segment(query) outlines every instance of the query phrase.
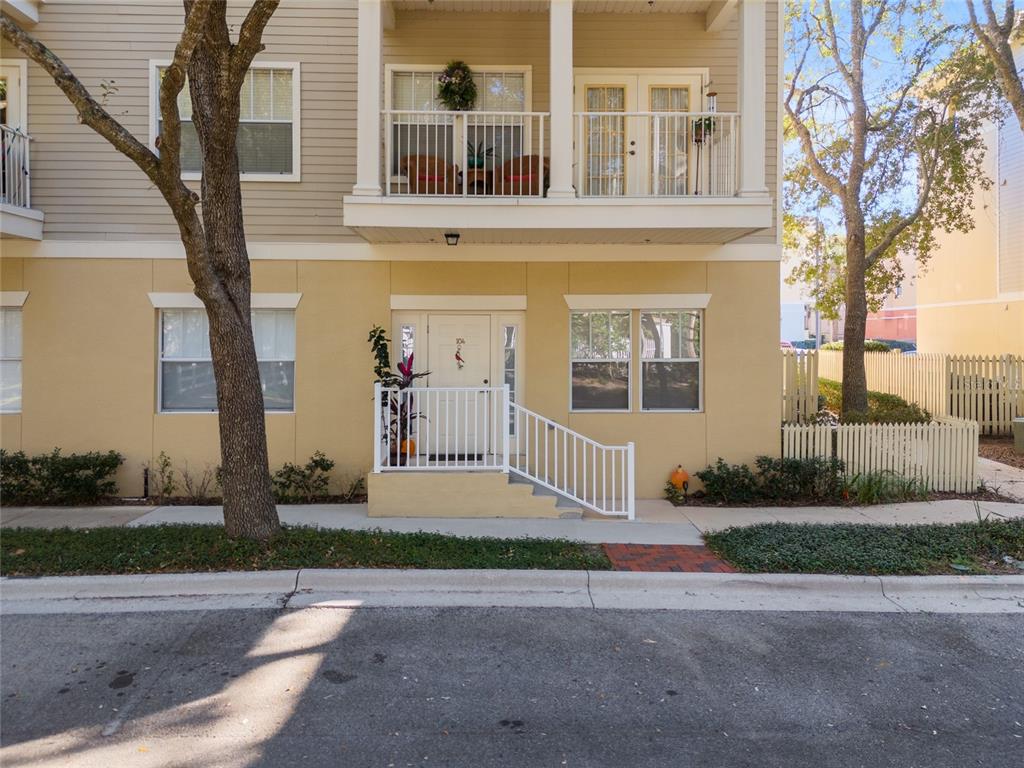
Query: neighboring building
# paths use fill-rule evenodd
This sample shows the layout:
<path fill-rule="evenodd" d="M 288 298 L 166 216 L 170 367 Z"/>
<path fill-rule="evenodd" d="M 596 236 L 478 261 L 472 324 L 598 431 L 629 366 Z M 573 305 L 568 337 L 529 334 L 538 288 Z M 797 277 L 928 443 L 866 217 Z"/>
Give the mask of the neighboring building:
<path fill-rule="evenodd" d="M 1001 126 L 993 126 L 986 134 L 986 172 L 993 181 L 991 189 L 977 191 L 974 203 L 975 228 L 967 233 L 940 234 L 937 248 L 917 278 L 917 330 L 919 351 L 979 355 L 1024 354 L 1024 134 L 1015 116 L 1010 115 Z M 1024 44 L 1015 43 L 1015 55 L 1020 66 L 1024 66 Z"/>
<path fill-rule="evenodd" d="M 912 254 L 902 256 L 903 279 L 891 294 L 885 297 L 882 307 L 877 312 L 870 312 L 867 319 L 865 337 L 871 339 L 916 343 L 916 304 L 917 298 L 916 261 Z"/>
<path fill-rule="evenodd" d="M 285 0 L 271 22 L 246 87 L 239 153 L 253 286 L 253 323 L 264 382 L 272 468 L 322 450 L 338 462 L 339 474 L 365 472 L 392 459 L 377 441 L 368 330 L 380 323 L 425 372 L 429 388 L 462 387 L 484 400 L 422 394 L 419 407 L 444 406 L 419 420 L 415 463 L 478 468 L 500 454 L 530 476 L 601 508 L 588 490 L 599 469 L 584 437 L 605 444 L 635 443 L 635 495 L 658 497 L 673 466 L 699 470 L 720 456 L 736 463 L 778 450 L 780 397 L 778 225 L 780 10 L 777 0 L 522 0 L 474 0 Z M 2 219 L 3 446 L 32 452 L 118 449 L 128 458 L 118 478 L 123 494 L 142 492 L 142 466 L 161 452 L 194 468 L 220 461 L 205 313 L 193 295 L 174 221 L 144 175 L 76 119 L 74 110 L 43 71 L 5 46 L 2 54 L 9 104 L 21 105 L 9 141 L 30 147 L 31 167 L 11 166 Z M 181 0 L 92 4 L 4 0 L 97 94 L 108 83 L 107 108 L 152 146 L 159 131 L 155 86 L 182 28 Z M 439 497 L 455 515 L 481 473 L 374 473 L 369 492 L 410 513 Z M 465 60 L 475 72 L 480 92 L 475 111 L 446 114 L 436 96 L 437 73 L 452 60 Z M 513 402 L 549 419 L 531 433 L 522 411 L 492 420 L 493 385 L 508 382 Z M 494 495 L 486 500 L 495 514 L 542 514 Z M 605 464 L 600 479 L 621 495 L 623 482 Z M 198 168 L 186 121 L 185 168 Z M 230 5 L 236 31 L 246 3 Z M 509 453 L 499 443 L 511 417 Z M 627 465 L 625 451 L 601 459 Z"/>

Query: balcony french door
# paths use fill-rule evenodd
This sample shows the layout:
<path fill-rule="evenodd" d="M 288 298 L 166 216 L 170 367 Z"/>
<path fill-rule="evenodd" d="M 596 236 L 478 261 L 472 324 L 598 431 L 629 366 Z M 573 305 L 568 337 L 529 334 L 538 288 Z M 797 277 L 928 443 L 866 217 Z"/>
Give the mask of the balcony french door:
<path fill-rule="evenodd" d="M 576 75 L 575 86 L 577 185 L 582 196 L 671 196 L 691 194 L 698 176 L 693 161 L 693 123 L 688 113 L 699 112 L 702 104 L 700 75 L 670 74 L 589 73 Z"/>

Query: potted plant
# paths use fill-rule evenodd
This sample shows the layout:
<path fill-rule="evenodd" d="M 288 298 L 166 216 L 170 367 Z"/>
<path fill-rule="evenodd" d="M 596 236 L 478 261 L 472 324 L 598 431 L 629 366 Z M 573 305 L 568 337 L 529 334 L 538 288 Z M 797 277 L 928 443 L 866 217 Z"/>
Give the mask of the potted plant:
<path fill-rule="evenodd" d="M 413 370 L 414 352 L 396 365 L 397 374 L 391 368 L 389 342 L 383 327 L 375 326 L 371 329 L 368 339 L 375 359 L 374 372 L 376 379 L 386 390 L 381 414 L 383 439 L 390 448 L 389 466 L 404 465 L 417 448 L 410 432 L 410 424 L 424 416 L 415 409 L 414 393 L 409 391 L 416 379 L 429 376 L 429 371 L 417 373 Z M 394 387 L 400 391 L 394 392 Z"/>
<path fill-rule="evenodd" d="M 473 109 L 477 95 L 477 90 L 472 71 L 464 61 L 451 61 L 438 76 L 438 97 L 448 110 L 455 111 L 465 111 Z"/>
<path fill-rule="evenodd" d="M 482 140 L 477 144 L 468 140 L 467 147 L 467 166 L 472 169 L 480 169 L 486 167 L 487 161 L 493 159 L 494 147 L 487 147 Z"/>

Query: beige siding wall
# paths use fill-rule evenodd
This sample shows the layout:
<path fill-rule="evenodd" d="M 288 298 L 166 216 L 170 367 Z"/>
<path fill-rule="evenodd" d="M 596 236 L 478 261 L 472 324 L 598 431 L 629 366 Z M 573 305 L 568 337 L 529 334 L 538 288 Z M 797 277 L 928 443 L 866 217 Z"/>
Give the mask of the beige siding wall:
<path fill-rule="evenodd" d="M 258 58 L 268 61 L 300 61 L 302 83 L 301 182 L 243 182 L 247 230 L 254 241 L 360 242 L 359 238 L 342 226 L 342 197 L 352 189 L 355 168 L 356 0 L 285 0 L 264 35 L 267 48 Z M 140 171 L 77 120 L 65 98 L 39 67 L 29 64 L 29 127 L 33 137 L 33 204 L 45 211 L 45 238 L 75 240 L 143 240 L 176 239 L 177 231 L 158 193 Z M 88 4 L 54 1 L 45 3 L 35 33 L 61 56 L 95 94 L 102 93 L 101 82 L 112 82 L 116 87 L 106 105 L 140 140 L 149 141 L 149 59 L 169 59 L 181 28 L 182 10 L 178 0 Z M 708 67 L 723 112 L 737 109 L 737 25 L 735 19 L 720 33 L 705 33 L 703 14 L 582 14 L 576 14 L 574 56 L 577 67 Z M 396 28 L 384 36 L 386 63 L 443 63 L 459 57 L 475 65 L 528 63 L 532 67 L 533 109 L 548 109 L 548 27 L 546 14 L 399 12 Z M 778 4 L 768 2 L 766 122 L 767 183 L 773 195 L 776 186 L 778 53 Z M 239 0 L 229 5 L 230 23 L 237 29 L 246 5 Z M 743 242 L 774 242 L 774 231 L 747 238 Z M 6 45 L 3 57 L 19 57 Z"/>
<path fill-rule="evenodd" d="M 720 111 L 738 110 L 738 24 L 735 18 L 720 33 L 705 32 L 705 14 L 603 14 L 577 13 L 574 18 L 574 65 L 579 68 L 615 68 L 624 70 L 650 68 L 708 68 Z M 384 59 L 387 64 L 441 65 L 458 58 L 479 69 L 491 65 L 530 65 L 532 74 L 532 111 L 546 111 L 550 109 L 549 80 L 548 17 L 539 13 L 440 13 L 428 11 L 398 12 L 395 28 L 385 33 Z M 769 1 L 767 5 L 766 58 L 767 71 L 766 108 L 766 183 L 773 198 L 776 192 L 778 166 L 779 4 Z M 739 241 L 754 243 L 775 243 L 775 231 L 771 230 Z"/>
<path fill-rule="evenodd" d="M 777 351 L 778 293 L 762 288 L 779 283 L 777 262 L 602 263 L 261 261 L 253 264 L 255 292 L 302 292 L 296 315 L 296 412 L 266 415 L 272 467 L 307 458 L 319 449 L 338 461 L 338 475 L 367 471 L 372 459 L 372 361 L 365 337 L 372 324 L 391 325 L 390 294 L 526 294 L 527 302 L 524 360 L 525 406 L 603 442 L 620 444 L 633 440 L 637 446 L 638 493 L 642 497 L 659 497 L 668 473 L 677 463 L 696 471 L 721 456 L 731 461 L 749 461 L 759 454 L 777 452 L 779 445 L 780 358 Z M 179 468 L 186 460 L 193 469 L 219 463 L 215 414 L 157 414 L 157 314 L 146 293 L 188 291 L 189 284 L 183 260 L 7 259 L 0 274 L 4 290 L 29 290 L 24 310 L 23 413 L 0 416 L 0 445 L 35 453 L 60 447 L 68 451 L 117 449 L 128 458 L 118 478 L 123 494 L 141 493 L 141 466 L 164 450 Z M 633 364 L 634 413 L 569 414 L 567 293 L 666 293 L 711 293 L 705 321 L 704 413 L 640 413 L 637 362 Z"/>
<path fill-rule="evenodd" d="M 254 240 L 360 241 L 341 226 L 341 199 L 353 184 L 355 162 L 356 0 L 287 0 L 277 12 L 265 35 L 266 50 L 256 60 L 301 62 L 302 178 L 301 182 L 243 183 L 247 231 Z M 86 127 L 79 124 L 68 101 L 39 67 L 29 63 L 29 129 L 34 138 L 32 150 L 32 201 L 45 212 L 44 236 L 49 239 L 91 240 L 95 239 L 148 240 L 177 238 L 177 230 L 159 194 L 139 170 Z M 102 94 L 101 82 L 113 82 L 117 89 L 107 100 L 107 108 L 143 142 L 149 142 L 149 59 L 170 59 L 182 26 L 181 0 L 140 0 L 121 4 L 47 2 L 33 31 L 75 71 L 94 94 Z M 237 31 L 248 3 L 231 2 L 228 21 Z M 8 46 L 4 46 L 3 57 L 18 58 Z"/>

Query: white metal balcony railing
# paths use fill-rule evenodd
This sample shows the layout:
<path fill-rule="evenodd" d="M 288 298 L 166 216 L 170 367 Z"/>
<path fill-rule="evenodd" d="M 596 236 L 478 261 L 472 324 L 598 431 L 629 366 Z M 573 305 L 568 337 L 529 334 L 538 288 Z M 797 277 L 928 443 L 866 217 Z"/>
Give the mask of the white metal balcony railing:
<path fill-rule="evenodd" d="M 446 197 L 543 197 L 549 185 L 548 113 L 384 110 L 385 194 L 390 196 L 423 195 Z M 705 196 L 734 197 L 738 188 L 738 114 L 717 112 L 583 112 L 574 114 L 574 181 L 578 197 L 601 198 L 641 197 L 668 198 Z"/>
<path fill-rule="evenodd" d="M 385 194 L 390 195 L 482 196 L 541 197 L 549 184 L 545 145 L 548 113 L 536 112 L 491 112 L 387 110 L 383 111 L 385 146 Z"/>
<path fill-rule="evenodd" d="M 30 174 L 29 170 L 30 154 L 29 148 L 30 136 L 8 125 L 0 125 L 0 202 L 7 205 L 26 208 L 30 208 Z"/>
<path fill-rule="evenodd" d="M 738 115 L 734 113 L 704 112 L 576 112 L 576 151 L 582 162 L 576 162 L 576 190 L 580 197 L 647 197 L 734 196 L 738 187 Z"/>
<path fill-rule="evenodd" d="M 404 389 L 376 384 L 374 392 L 375 431 L 374 438 L 374 472 L 405 471 L 510 471 L 598 513 L 635 519 L 635 455 L 633 443 L 619 446 L 605 446 L 512 402 L 509 387 L 460 388 L 434 387 Z"/>

